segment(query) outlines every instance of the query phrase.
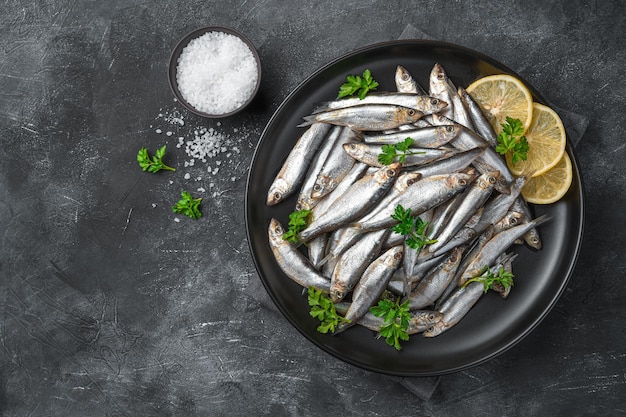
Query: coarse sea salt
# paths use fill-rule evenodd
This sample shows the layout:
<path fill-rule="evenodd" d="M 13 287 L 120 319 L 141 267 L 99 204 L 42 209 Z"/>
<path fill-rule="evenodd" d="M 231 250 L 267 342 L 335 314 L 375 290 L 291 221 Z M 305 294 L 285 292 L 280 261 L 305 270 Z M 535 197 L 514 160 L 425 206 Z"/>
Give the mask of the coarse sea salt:
<path fill-rule="evenodd" d="M 257 84 L 258 72 L 256 59 L 247 44 L 238 37 L 233 35 L 221 32 L 208 32 L 203 35 L 190 41 L 182 51 L 178 61 L 176 78 L 179 90 L 187 102 L 196 109 L 205 113 L 218 115 L 228 113 L 241 107 L 252 95 Z"/>

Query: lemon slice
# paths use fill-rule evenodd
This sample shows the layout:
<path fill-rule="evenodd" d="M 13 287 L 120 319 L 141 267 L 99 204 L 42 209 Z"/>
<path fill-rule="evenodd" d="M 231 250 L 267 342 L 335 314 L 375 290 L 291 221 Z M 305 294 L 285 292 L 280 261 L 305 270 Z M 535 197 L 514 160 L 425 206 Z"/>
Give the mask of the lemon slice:
<path fill-rule="evenodd" d="M 505 122 L 507 116 L 516 119 L 520 119 L 525 131 L 529 126 L 531 121 L 533 100 L 530 92 L 526 86 L 517 78 L 506 74 L 500 74 L 483 77 L 477 80 L 468 86 L 466 90 L 482 109 L 497 134 L 502 130 L 501 124 Z"/>
<path fill-rule="evenodd" d="M 561 160 L 565 150 L 566 138 L 566 134 L 562 121 L 556 112 L 547 106 L 537 103 L 533 103 L 533 111 L 530 125 L 525 134 L 529 147 L 526 160 L 522 160 L 515 163 L 512 162 L 510 153 L 507 153 L 506 158 L 507 164 L 510 170 L 513 174 L 518 176 L 524 174 L 532 176 L 538 176 L 546 172 L 556 165 Z"/>
<path fill-rule="evenodd" d="M 565 151 L 561 158 L 555 166 L 541 175 L 529 178 L 520 192 L 526 201 L 535 204 L 550 204 L 555 202 L 562 198 L 568 191 L 572 182 L 572 169 L 571 160 Z"/>

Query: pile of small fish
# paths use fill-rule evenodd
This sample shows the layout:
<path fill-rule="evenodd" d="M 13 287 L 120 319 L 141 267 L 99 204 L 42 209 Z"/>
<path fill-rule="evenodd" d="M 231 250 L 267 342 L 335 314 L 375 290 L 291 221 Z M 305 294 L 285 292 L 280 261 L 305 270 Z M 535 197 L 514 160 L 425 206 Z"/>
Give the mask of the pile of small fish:
<path fill-rule="evenodd" d="M 338 325 L 336 334 L 355 324 L 378 330 L 384 321 L 368 311 L 387 290 L 409 302 L 413 318 L 407 333 L 433 337 L 449 329 L 461 320 L 484 293 L 483 283 L 471 280 L 489 269 L 510 271 L 516 255 L 506 251 L 514 244 L 525 243 L 536 249 L 542 248 L 536 227 L 547 220 L 544 216 L 534 219 L 520 192 L 526 177 L 514 177 L 501 156 L 495 152 L 496 134 L 479 107 L 462 87 L 456 88 L 440 64 L 435 64 L 430 74 L 428 94 L 404 67 L 398 65 L 395 80 L 397 92 L 371 92 L 363 98 L 342 98 L 320 104 L 299 126 L 306 129 L 290 152 L 268 191 L 267 205 L 272 206 L 299 192 L 295 210 L 311 210 L 310 222 L 299 234 L 299 240 L 307 246 L 307 256 L 282 236 L 286 230 L 277 219 L 271 219 L 268 232 L 270 244 L 278 264 L 287 276 L 305 288 L 313 287 L 329 294 L 336 307 L 351 322 Z M 398 204 L 429 224 L 426 233 L 435 242 L 416 250 L 407 246 L 406 236 L 390 231 L 397 222 L 392 216 Z M 411 153 L 402 161 L 383 166 L 378 159 L 383 145 L 401 142 L 408 137 L 412 138 Z M 496 288 L 504 298 L 510 288 Z"/>

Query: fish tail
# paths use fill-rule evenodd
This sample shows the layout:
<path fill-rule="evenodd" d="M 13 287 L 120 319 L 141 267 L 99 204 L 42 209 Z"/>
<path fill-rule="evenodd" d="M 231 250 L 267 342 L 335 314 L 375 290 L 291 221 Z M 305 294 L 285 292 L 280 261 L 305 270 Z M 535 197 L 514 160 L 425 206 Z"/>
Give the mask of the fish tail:
<path fill-rule="evenodd" d="M 303 122 L 296 126 L 298 127 L 306 127 L 311 125 L 316 122 L 315 117 L 315 115 L 313 115 L 303 116 L 304 122 Z"/>

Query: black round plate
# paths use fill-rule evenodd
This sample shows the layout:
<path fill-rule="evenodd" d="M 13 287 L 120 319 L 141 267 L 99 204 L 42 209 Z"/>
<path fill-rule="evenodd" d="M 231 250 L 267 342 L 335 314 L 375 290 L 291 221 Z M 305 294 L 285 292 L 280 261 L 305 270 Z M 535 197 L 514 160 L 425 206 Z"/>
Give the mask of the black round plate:
<path fill-rule="evenodd" d="M 478 78 L 491 74 L 506 73 L 521 77 L 497 61 L 474 51 L 451 44 L 428 41 L 406 40 L 377 44 L 354 51 L 322 67 L 301 83 L 282 103 L 270 120 L 259 141 L 249 172 L 246 199 L 246 224 L 250 248 L 258 272 L 267 291 L 285 317 L 305 336 L 323 350 L 344 361 L 368 370 L 399 376 L 422 376 L 448 373 L 474 366 L 500 354 L 525 337 L 550 311 L 566 286 L 578 256 L 583 230 L 583 192 L 577 160 L 569 143 L 566 149 L 572 160 L 574 176 L 570 190 L 564 198 L 555 204 L 531 207 L 536 215 L 549 214 L 553 219 L 539 228 L 545 246 L 538 252 L 521 245 L 512 249 L 519 254 L 514 264 L 515 286 L 506 300 L 491 292 L 483 296 L 463 320 L 451 330 L 431 339 L 414 334 L 399 352 L 375 337 L 372 331 L 356 326 L 337 336 L 321 334 L 316 331 L 318 322 L 309 315 L 309 307 L 301 287 L 290 280 L 277 265 L 269 245 L 267 231 L 270 218 L 275 217 L 286 225 L 289 213 L 294 210 L 296 196 L 270 208 L 265 203 L 268 189 L 290 150 L 304 130 L 296 127 L 318 102 L 335 99 L 339 88 L 348 74 L 360 74 L 368 68 L 380 85 L 378 91 L 395 91 L 394 76 L 397 65 L 403 65 L 427 89 L 430 71 L 435 63 L 441 63 L 456 86 L 466 86 Z M 531 90 L 536 101 L 546 103 L 526 81 L 522 80 Z"/>

